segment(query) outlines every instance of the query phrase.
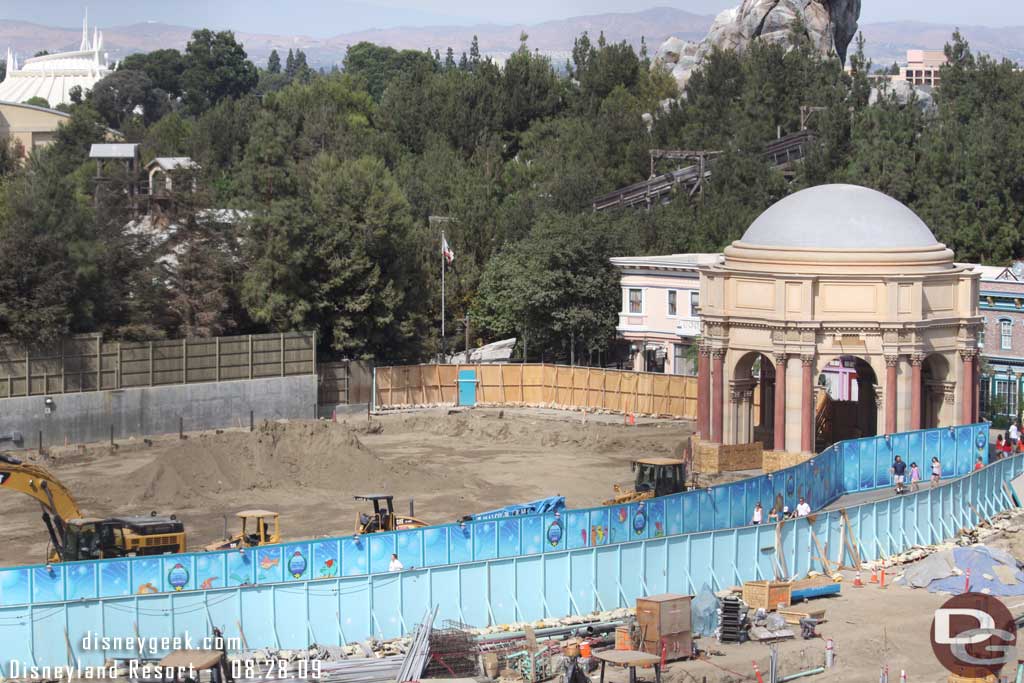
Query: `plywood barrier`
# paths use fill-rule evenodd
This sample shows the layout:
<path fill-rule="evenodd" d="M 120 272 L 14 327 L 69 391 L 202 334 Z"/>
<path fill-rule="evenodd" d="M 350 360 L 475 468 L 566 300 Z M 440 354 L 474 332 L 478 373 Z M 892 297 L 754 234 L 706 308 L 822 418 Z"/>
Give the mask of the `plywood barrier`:
<path fill-rule="evenodd" d="M 696 377 L 545 364 L 477 364 L 437 365 L 423 365 L 378 367 L 375 372 L 375 408 L 382 409 L 439 405 L 455 405 L 457 401 L 457 378 L 461 370 L 475 369 L 477 381 L 476 405 L 495 406 L 523 406 L 597 410 L 624 413 L 695 419 L 697 410 L 697 381 Z"/>
<path fill-rule="evenodd" d="M 759 442 L 731 445 L 726 445 L 693 438 L 693 467 L 696 472 L 711 474 L 722 472 L 732 472 L 758 469 L 762 467 L 763 459 L 763 445 Z"/>
<path fill-rule="evenodd" d="M 761 466 L 763 470 L 768 473 L 794 466 L 812 457 L 810 454 L 793 453 L 771 450 L 773 451 L 764 451 Z"/>

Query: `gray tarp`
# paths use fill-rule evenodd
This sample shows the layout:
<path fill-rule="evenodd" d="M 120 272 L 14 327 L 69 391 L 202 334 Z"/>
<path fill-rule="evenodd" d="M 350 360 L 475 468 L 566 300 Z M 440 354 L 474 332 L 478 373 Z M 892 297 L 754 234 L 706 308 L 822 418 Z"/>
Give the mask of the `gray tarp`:
<path fill-rule="evenodd" d="M 916 588 L 927 588 L 932 581 L 956 575 L 952 549 L 949 549 L 926 557 L 905 570 L 903 578 L 905 585 Z"/>

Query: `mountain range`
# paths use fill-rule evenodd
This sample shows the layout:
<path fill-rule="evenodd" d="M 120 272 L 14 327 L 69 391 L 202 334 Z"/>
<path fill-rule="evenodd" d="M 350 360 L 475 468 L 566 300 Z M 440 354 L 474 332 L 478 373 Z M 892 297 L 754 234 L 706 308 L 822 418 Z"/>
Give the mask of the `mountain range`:
<path fill-rule="evenodd" d="M 582 16 L 530 25 L 415 26 L 374 29 L 340 34 L 324 39 L 301 35 L 284 35 L 237 32 L 237 36 L 254 62 L 264 64 L 272 49 L 285 53 L 288 49 L 301 48 L 312 66 L 328 67 L 341 62 L 348 46 L 364 40 L 401 49 L 436 49 L 443 55 L 450 45 L 457 56 L 468 49 L 473 36 L 478 36 L 481 53 L 502 59 L 519 47 L 521 34 L 527 34 L 530 47 L 560 62 L 570 56 L 574 38 L 587 31 L 593 38 L 603 31 L 607 40 L 616 42 L 624 40 L 638 47 L 644 39 L 651 55 L 666 38 L 674 36 L 687 40 L 699 40 L 705 36 L 715 17 L 663 7 L 627 13 L 608 13 Z M 956 26 L 918 22 L 862 23 L 867 53 L 877 65 L 904 61 L 906 50 L 913 48 L 937 49 L 946 44 Z M 184 48 L 194 27 L 158 23 L 141 23 L 121 26 L 102 27 L 105 48 L 113 61 L 131 53 L 166 48 Z M 77 49 L 81 37 L 81 29 L 50 27 L 27 22 L 0 19 L 0 58 L 10 46 L 21 58 L 43 50 L 54 52 Z M 1024 26 L 1000 28 L 962 25 L 961 30 L 975 51 L 1024 63 Z"/>

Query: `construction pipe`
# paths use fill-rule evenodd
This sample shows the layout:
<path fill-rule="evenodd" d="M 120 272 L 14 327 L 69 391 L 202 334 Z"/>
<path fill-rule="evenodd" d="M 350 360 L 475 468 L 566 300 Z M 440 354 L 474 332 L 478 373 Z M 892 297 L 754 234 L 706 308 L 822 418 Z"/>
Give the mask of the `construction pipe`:
<path fill-rule="evenodd" d="M 813 669 L 808 670 L 785 676 L 778 678 L 778 683 L 787 683 L 787 682 L 808 676 L 820 674 L 825 672 L 825 667 L 818 667 Z"/>
<path fill-rule="evenodd" d="M 624 624 L 624 619 L 605 622 L 591 622 L 558 627 L 552 627 L 534 630 L 536 637 L 560 635 L 589 630 L 594 634 L 607 633 Z M 497 641 L 521 639 L 526 637 L 524 631 L 509 631 L 478 636 L 474 637 L 477 642 L 493 642 Z"/>
<path fill-rule="evenodd" d="M 1024 660 L 1019 660 L 1018 664 L 1016 676 L 1016 683 L 1024 683 Z"/>

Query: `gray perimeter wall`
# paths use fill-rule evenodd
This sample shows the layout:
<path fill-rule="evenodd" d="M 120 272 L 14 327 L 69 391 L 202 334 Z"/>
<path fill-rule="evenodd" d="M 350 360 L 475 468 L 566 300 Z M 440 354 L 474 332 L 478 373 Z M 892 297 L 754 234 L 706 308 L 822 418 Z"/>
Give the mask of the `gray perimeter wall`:
<path fill-rule="evenodd" d="M 51 415 L 45 412 L 45 396 L 18 397 L 0 400 L 0 433 L 21 432 L 25 448 L 37 448 L 41 430 L 43 447 L 110 440 L 112 426 L 115 439 L 178 432 L 180 423 L 185 431 L 249 426 L 250 410 L 255 422 L 285 418 L 314 419 L 316 415 L 317 393 L 317 375 L 303 375 L 248 380 L 187 384 L 79 393 L 50 395 L 55 407 Z"/>

